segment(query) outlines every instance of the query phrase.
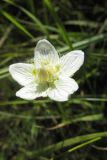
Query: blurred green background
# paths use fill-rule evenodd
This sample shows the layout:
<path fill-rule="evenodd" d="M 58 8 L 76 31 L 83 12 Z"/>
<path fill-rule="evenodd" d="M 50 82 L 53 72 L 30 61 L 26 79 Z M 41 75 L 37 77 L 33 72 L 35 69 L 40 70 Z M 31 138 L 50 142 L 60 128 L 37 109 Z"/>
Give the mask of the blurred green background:
<path fill-rule="evenodd" d="M 0 160 L 107 160 L 107 83 L 107 0 L 74 0 L 19 0 L 0 0 Z M 85 63 L 81 68 L 74 76 L 80 87 L 76 93 L 70 97 L 69 101 L 63 103 L 59 103 L 49 100 L 48 98 L 44 99 L 39 99 L 29 102 L 15 97 L 15 93 L 20 87 L 11 77 L 8 72 L 8 66 L 13 63 L 29 61 L 28 60 L 34 57 L 34 48 L 39 39 L 47 38 L 55 47 L 60 55 L 62 55 L 72 50 L 81 49 L 85 52 Z"/>

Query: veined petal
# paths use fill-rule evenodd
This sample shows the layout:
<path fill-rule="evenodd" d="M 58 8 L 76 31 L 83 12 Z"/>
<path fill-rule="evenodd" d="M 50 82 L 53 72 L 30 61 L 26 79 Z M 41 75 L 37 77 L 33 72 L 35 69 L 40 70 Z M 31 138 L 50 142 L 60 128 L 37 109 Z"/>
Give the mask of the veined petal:
<path fill-rule="evenodd" d="M 65 76 L 64 78 L 60 78 L 60 79 L 56 81 L 55 87 L 50 89 L 48 92 L 48 96 L 52 99 L 58 101 L 67 101 L 70 94 L 72 94 L 78 89 L 78 85 L 74 79 L 68 77 L 66 78 Z"/>
<path fill-rule="evenodd" d="M 46 97 L 47 95 L 46 91 L 39 90 L 39 87 L 35 84 L 30 84 L 26 86 L 20 89 L 20 90 L 16 92 L 16 96 L 26 100 L 33 100 L 39 97 Z"/>
<path fill-rule="evenodd" d="M 35 60 L 36 67 L 40 67 L 45 65 L 50 64 L 54 65 L 59 63 L 59 57 L 57 52 L 52 44 L 48 41 L 44 39 L 42 40 L 40 40 L 37 44 L 37 45 L 35 49 L 34 62 Z"/>
<path fill-rule="evenodd" d="M 72 78 L 67 77 L 63 77 L 59 79 L 56 84 L 58 86 L 61 88 L 63 88 L 61 89 L 65 91 L 65 92 L 69 94 L 73 94 L 74 92 L 78 90 L 79 87 L 78 86 L 77 82 Z"/>
<path fill-rule="evenodd" d="M 9 66 L 9 71 L 15 81 L 16 80 L 20 85 L 24 86 L 32 82 L 33 80 L 34 82 L 34 76 L 33 78 L 32 72 L 34 68 L 34 65 L 33 64 L 19 63 L 15 63 L 17 64 L 13 64 Z"/>
<path fill-rule="evenodd" d="M 73 76 L 74 73 L 78 70 L 79 70 L 79 69 L 83 63 L 84 61 L 84 52 L 80 50 L 74 50 L 76 51 L 72 51 L 65 55 L 60 58 L 61 70 L 60 72 L 63 77 L 63 75 L 66 76 Z"/>

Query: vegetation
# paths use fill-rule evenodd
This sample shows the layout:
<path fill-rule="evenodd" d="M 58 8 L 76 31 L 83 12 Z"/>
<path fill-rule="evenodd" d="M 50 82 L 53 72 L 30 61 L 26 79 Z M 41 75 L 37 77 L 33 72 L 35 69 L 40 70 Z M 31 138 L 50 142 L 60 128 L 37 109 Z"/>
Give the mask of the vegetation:
<path fill-rule="evenodd" d="M 107 2 L 98 0 L 89 0 L 85 1 L 81 0 L 77 1 L 65 0 L 56 1 L 48 0 L 35 1 L 37 0 L 1 0 L 0 3 L 0 160 L 78 160 L 107 160 L 107 85 L 106 81 L 107 63 L 107 19 L 106 21 L 107 13 L 106 9 L 107 7 Z M 57 49 L 60 55 L 62 55 L 71 50 L 80 49 L 85 52 L 85 62 L 83 66 L 74 76 L 80 87 L 78 91 L 70 97 L 69 101 L 62 103 L 58 103 L 46 98 L 42 98 L 32 101 L 27 101 L 20 99 L 15 96 L 15 92 L 19 89 L 19 85 L 12 79 L 8 71 L 8 66 L 13 63 L 29 61 L 33 57 L 35 44 L 42 38 L 48 39 Z"/>

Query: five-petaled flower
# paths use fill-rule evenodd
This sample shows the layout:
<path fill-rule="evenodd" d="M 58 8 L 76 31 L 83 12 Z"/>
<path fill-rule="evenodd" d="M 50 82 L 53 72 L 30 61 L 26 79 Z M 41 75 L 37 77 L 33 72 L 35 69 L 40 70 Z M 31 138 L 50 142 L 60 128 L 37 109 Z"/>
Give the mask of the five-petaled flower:
<path fill-rule="evenodd" d="M 74 74 L 80 67 L 83 63 L 84 59 L 84 52 L 80 50 L 71 51 L 65 55 L 63 55 L 60 59 L 57 52 L 52 44 L 48 41 L 44 39 L 38 42 L 36 47 L 35 49 L 34 58 L 34 62 L 33 64 L 23 63 L 16 63 L 9 66 L 9 71 L 13 78 L 15 80 L 21 85 L 23 86 L 20 90 L 16 92 L 16 96 L 22 98 L 22 99 L 31 100 L 35 99 L 39 97 L 47 97 L 47 96 L 51 99 L 58 101 L 67 101 L 69 97 L 69 95 L 74 93 L 78 88 L 78 85 L 74 79 L 69 77 L 74 76 Z"/>

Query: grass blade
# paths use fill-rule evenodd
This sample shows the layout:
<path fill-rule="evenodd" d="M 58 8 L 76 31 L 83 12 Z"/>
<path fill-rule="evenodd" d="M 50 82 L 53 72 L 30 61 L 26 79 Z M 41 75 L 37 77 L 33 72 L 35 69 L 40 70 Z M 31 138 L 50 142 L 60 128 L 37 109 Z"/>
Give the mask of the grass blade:
<path fill-rule="evenodd" d="M 39 28 L 38 29 L 48 36 L 48 33 L 46 28 L 44 24 L 43 26 L 43 23 L 32 13 L 26 9 L 19 5 L 14 2 L 13 2 L 10 0 L 4 0 L 5 2 L 10 4 L 18 8 L 32 20 L 37 26 L 35 26 Z"/>
<path fill-rule="evenodd" d="M 1 11 L 2 15 L 6 18 L 11 22 L 19 29 L 26 35 L 31 38 L 34 38 L 32 34 L 21 24 L 10 14 L 5 11 Z"/>
<path fill-rule="evenodd" d="M 33 157 L 32 158 L 42 154 L 43 155 L 47 155 L 51 153 L 59 150 L 66 147 L 77 144 L 83 142 L 97 138 L 102 137 L 107 137 L 107 132 L 101 132 L 99 133 L 94 133 L 86 135 L 79 136 L 74 138 L 70 138 L 60 142 L 53 145 L 47 146 L 49 147 L 42 148 L 42 150 L 34 151 L 29 151 L 23 150 L 23 151 L 25 154 L 26 155 L 29 157 Z"/>
<path fill-rule="evenodd" d="M 93 139 L 83 143 L 79 145 L 68 150 L 68 152 L 72 152 L 80 148 L 92 143 L 97 141 L 101 139 L 101 137 L 100 137 Z"/>
<path fill-rule="evenodd" d="M 68 45 L 71 49 L 72 47 L 72 45 L 69 39 L 69 35 L 68 37 L 67 32 L 64 27 L 60 19 L 56 13 L 55 9 L 53 8 L 55 8 L 52 3 L 51 0 L 44 0 L 44 2 L 52 15 L 54 20 L 55 20 L 56 24 L 58 28 L 58 30 L 60 35 L 63 39 Z"/>

